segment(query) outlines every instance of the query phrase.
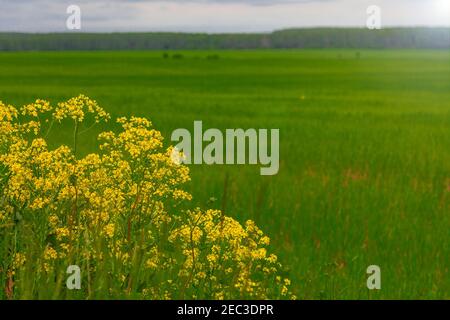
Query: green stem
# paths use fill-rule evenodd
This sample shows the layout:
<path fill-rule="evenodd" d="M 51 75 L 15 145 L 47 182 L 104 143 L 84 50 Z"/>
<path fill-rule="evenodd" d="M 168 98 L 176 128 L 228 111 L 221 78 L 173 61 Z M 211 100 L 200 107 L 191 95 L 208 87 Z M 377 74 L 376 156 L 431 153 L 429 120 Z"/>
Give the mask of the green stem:
<path fill-rule="evenodd" d="M 75 122 L 74 135 L 73 140 L 74 138 L 74 156 L 76 156 L 77 150 L 77 145 L 78 129 L 78 123 L 76 120 Z"/>

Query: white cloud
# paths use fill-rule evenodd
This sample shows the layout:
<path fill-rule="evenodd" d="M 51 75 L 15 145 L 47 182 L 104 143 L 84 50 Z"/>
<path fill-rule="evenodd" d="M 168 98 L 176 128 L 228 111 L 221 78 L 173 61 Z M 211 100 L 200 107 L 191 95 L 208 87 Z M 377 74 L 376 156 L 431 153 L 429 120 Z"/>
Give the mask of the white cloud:
<path fill-rule="evenodd" d="M 237 32 L 268 31 L 288 27 L 323 26 L 365 26 L 367 6 L 374 4 L 381 6 L 383 15 L 382 22 L 384 26 L 410 25 L 450 25 L 450 16 L 436 9 L 436 2 L 443 0 L 278 0 L 126 0 L 63 0 L 59 1 L 45 0 L 0 0 L 0 31 L 48 32 L 52 31 L 65 32 L 66 9 L 69 4 L 78 4 L 82 10 L 82 31 L 88 32 L 137 31 L 176 31 Z"/>

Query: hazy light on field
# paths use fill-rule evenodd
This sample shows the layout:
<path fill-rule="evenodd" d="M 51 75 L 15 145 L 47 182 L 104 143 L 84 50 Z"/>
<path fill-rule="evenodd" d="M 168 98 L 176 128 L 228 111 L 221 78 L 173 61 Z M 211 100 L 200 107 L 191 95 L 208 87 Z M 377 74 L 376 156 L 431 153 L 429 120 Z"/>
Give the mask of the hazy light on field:
<path fill-rule="evenodd" d="M 436 0 L 435 6 L 435 10 L 436 10 L 438 15 L 442 15 L 447 17 L 450 18 L 450 0 Z"/>

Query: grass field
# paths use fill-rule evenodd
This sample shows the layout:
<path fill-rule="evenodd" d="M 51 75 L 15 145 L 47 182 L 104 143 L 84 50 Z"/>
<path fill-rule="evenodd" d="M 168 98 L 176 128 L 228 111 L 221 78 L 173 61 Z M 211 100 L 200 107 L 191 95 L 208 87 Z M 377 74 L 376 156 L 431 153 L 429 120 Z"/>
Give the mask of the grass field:
<path fill-rule="evenodd" d="M 298 297 L 309 299 L 450 298 L 450 52 L 446 51 L 262 51 L 182 52 L 182 59 L 164 58 L 162 52 L 130 52 L 0 53 L 0 100 L 17 106 L 41 98 L 56 102 L 83 93 L 97 100 L 112 116 L 135 115 L 149 117 L 170 143 L 170 133 L 177 128 L 192 129 L 194 120 L 202 120 L 205 128 L 280 128 L 280 170 L 278 176 L 259 176 L 259 166 L 191 166 L 192 178 L 189 188 L 197 205 L 221 209 L 226 202 L 226 212 L 240 221 L 251 218 L 271 237 L 274 251 L 279 255 Z M 369 292 L 366 287 L 366 268 L 372 264 L 381 266 L 382 290 Z M 81 153 L 91 152 L 96 144 L 96 131 L 82 136 Z M 53 143 L 69 143 L 72 132 L 50 137 Z M 226 178 L 228 182 L 225 200 L 223 196 Z M 218 59 L 206 59 L 212 54 L 218 55 Z"/>

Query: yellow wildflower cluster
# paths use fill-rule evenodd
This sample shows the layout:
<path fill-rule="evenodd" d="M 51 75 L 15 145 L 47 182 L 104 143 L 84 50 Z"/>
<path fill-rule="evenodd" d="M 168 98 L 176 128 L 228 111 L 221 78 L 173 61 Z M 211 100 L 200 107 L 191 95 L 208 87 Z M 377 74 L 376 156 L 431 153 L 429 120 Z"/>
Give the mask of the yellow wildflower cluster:
<path fill-rule="evenodd" d="M 276 276 L 281 266 L 277 261 L 276 256 L 272 254 L 268 256 L 266 247 L 270 239 L 251 221 L 247 221 L 245 227 L 231 217 L 225 216 L 219 210 L 208 210 L 204 212 L 199 209 L 187 212 L 188 219 L 182 226 L 172 232 L 169 241 L 182 249 L 185 259 L 178 273 L 180 279 L 185 279 L 193 284 L 190 289 L 200 286 L 208 289 L 201 292 L 195 292 L 198 298 L 232 299 L 241 298 L 250 299 L 254 298 L 261 299 L 274 298 L 274 286 L 279 289 L 280 298 L 293 298 L 289 290 L 283 291 L 285 284 L 276 284 Z"/>
<path fill-rule="evenodd" d="M 90 298 L 197 299 L 293 298 L 289 288 L 290 281 L 281 276 L 281 266 L 276 256 L 267 252 L 270 239 L 250 220 L 243 227 L 238 221 L 215 210 L 183 209 L 192 196 L 181 187 L 190 180 L 188 168 L 172 160 L 173 147 L 164 148 L 162 136 L 147 119 L 135 117 L 117 119 L 122 128 L 119 132 L 104 132 L 99 135 L 99 151 L 79 159 L 75 153 L 76 145 L 72 148 L 64 145 L 50 150 L 45 138 L 55 124 L 66 118 L 72 119 L 77 129 L 90 114 L 96 121 L 108 121 L 109 115 L 94 101 L 82 95 L 59 104 L 54 108 L 48 101 L 40 100 L 18 109 L 0 102 L 0 248 L 0 260 L 4 263 L 0 269 L 0 283 L 14 283 L 11 293 L 14 298 L 71 298 L 72 292 L 65 289 L 63 280 L 68 266 L 77 264 L 81 269 L 83 287 L 76 297 Z"/>
<path fill-rule="evenodd" d="M 109 114 L 103 109 L 99 107 L 96 101 L 92 100 L 84 95 L 80 95 L 77 97 L 72 98 L 65 102 L 59 103 L 54 112 L 53 115 L 56 120 L 60 121 L 66 118 L 70 118 L 78 122 L 82 122 L 84 120 L 87 113 L 94 115 L 96 123 L 106 119 L 106 120 L 110 118 Z M 38 100 L 37 103 L 42 102 L 41 100 Z M 50 110 L 48 107 L 46 111 Z"/>

